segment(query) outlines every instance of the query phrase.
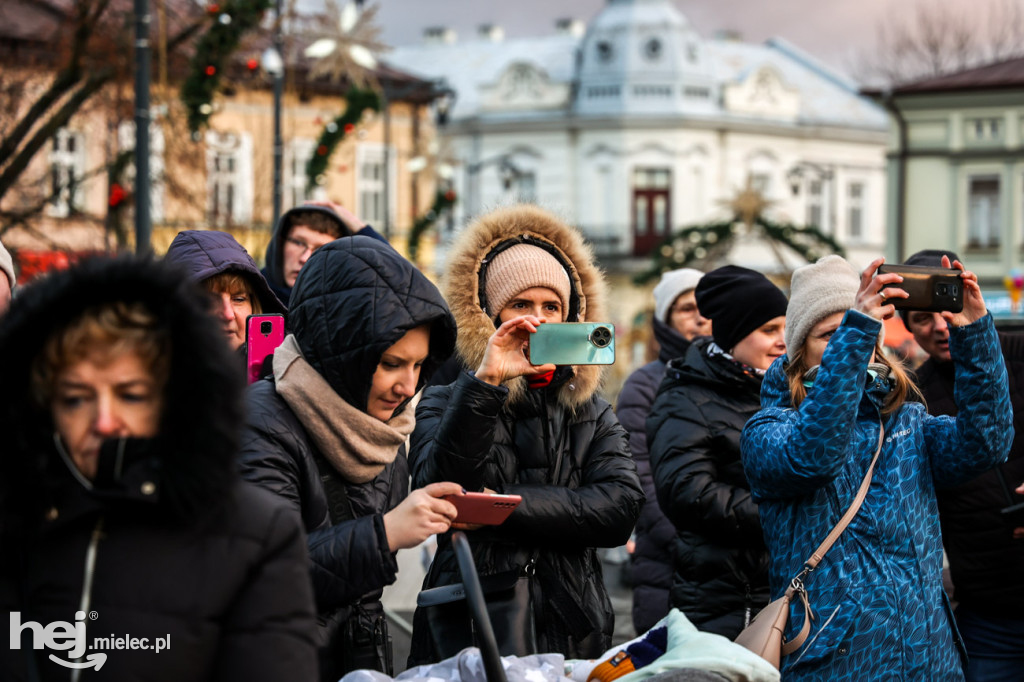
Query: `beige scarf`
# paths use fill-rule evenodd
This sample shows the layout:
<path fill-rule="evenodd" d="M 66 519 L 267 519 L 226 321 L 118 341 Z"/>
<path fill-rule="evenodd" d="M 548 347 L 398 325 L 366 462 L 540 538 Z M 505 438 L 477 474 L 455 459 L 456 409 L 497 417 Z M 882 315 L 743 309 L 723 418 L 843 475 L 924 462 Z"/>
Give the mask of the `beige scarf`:
<path fill-rule="evenodd" d="M 273 370 L 277 392 L 291 408 L 319 450 L 347 482 L 359 484 L 371 481 L 396 457 L 399 449 L 415 426 L 415 413 L 409 404 L 386 423 L 350 405 L 333 390 L 324 378 L 305 361 L 293 335 L 288 335 L 273 355 Z"/>

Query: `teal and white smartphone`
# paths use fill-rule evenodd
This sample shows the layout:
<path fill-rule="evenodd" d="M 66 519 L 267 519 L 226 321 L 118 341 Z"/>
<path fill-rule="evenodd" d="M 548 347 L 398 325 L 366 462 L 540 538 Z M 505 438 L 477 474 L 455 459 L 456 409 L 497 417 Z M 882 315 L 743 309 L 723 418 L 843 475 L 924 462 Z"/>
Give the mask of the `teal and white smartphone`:
<path fill-rule="evenodd" d="M 566 365 L 609 365 L 615 362 L 615 335 L 614 326 L 609 323 L 543 323 L 530 337 L 527 353 L 530 363 L 536 365 L 552 364 L 561 366 Z"/>

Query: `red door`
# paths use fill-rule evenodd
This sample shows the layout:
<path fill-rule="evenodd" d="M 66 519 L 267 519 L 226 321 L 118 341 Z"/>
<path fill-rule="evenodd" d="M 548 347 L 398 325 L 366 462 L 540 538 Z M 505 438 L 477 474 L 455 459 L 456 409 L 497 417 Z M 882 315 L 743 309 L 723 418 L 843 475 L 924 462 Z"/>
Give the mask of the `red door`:
<path fill-rule="evenodd" d="M 635 169 L 634 176 L 632 211 L 633 235 L 633 253 L 637 256 L 646 256 L 655 248 L 671 233 L 671 208 L 670 171 L 666 169 Z"/>

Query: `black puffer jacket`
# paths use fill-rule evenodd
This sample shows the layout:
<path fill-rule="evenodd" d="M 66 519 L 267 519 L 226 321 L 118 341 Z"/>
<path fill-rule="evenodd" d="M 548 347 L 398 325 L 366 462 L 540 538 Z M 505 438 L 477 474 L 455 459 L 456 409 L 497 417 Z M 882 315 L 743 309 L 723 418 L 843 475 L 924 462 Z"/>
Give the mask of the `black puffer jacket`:
<path fill-rule="evenodd" d="M 684 359 L 670 362 L 647 423 L 651 464 L 660 507 L 678 530 L 672 546 L 675 568 L 671 600 L 699 629 L 733 638 L 742 630 L 748 607 L 754 616 L 768 601 L 768 555 L 762 534 L 757 505 L 753 502 L 740 458 L 740 437 L 744 424 L 760 407 L 761 377 L 721 354 L 709 337 L 693 342 Z"/>
<path fill-rule="evenodd" d="M 595 658 L 610 645 L 614 617 L 595 547 L 617 547 L 628 540 L 644 498 L 623 430 L 608 403 L 597 395 L 602 370 L 598 366 L 560 367 L 548 388 L 528 390 L 522 376 L 495 387 L 463 371 L 452 386 L 428 388 L 419 406 L 410 456 L 414 486 L 450 479 L 471 491 L 486 488 L 522 496 L 523 502 L 503 524 L 468 533 L 478 571 L 486 576 L 522 568 L 536 554 L 537 561 L 534 602 L 538 609 L 535 621 L 540 652 L 560 652 L 571 658 Z M 464 232 L 450 259 L 445 291 L 459 325 L 459 352 L 466 367 L 478 367 L 495 324 L 479 305 L 480 264 L 494 248 L 527 235 L 562 261 L 574 285 L 568 320 L 601 320 L 603 283 L 579 234 L 543 211 L 532 207 L 513 207 L 490 213 Z M 448 535 L 442 537 L 423 588 L 461 581 Z M 410 665 L 435 660 L 434 648 L 423 610 L 416 612 Z"/>
<path fill-rule="evenodd" d="M 620 422 L 629 434 L 629 444 L 646 497 L 645 502 L 635 529 L 635 548 L 632 559 L 633 605 L 632 611 L 634 628 L 638 633 L 646 632 L 668 613 L 671 607 L 669 593 L 672 582 L 673 567 L 670 546 L 676 534 L 675 528 L 659 506 L 654 486 L 647 443 L 646 422 L 669 361 L 683 356 L 691 343 L 666 324 L 654 318 L 653 330 L 660 347 L 658 358 L 633 372 L 624 384 L 619 396 L 616 412 Z"/>
<path fill-rule="evenodd" d="M 362 484 L 344 483 L 353 519 L 331 526 L 326 492 L 316 463 L 320 454 L 302 424 L 276 390 L 272 378 L 253 383 L 248 392 L 248 413 L 242 452 L 242 475 L 289 501 L 301 514 L 307 532 L 317 610 L 321 618 L 321 642 L 326 646 L 356 604 L 370 617 L 381 612 L 379 600 L 383 587 L 395 581 L 397 566 L 384 532 L 383 515 L 408 495 L 409 471 L 404 451 L 373 480 Z M 289 323 L 306 361 L 328 382 L 333 390 L 349 404 L 365 410 L 373 376 L 382 353 L 411 329 L 424 324 L 431 324 L 430 353 L 420 374 L 420 387 L 455 348 L 455 323 L 439 291 L 415 267 L 387 245 L 366 236 L 342 238 L 319 249 L 303 267 L 293 292 Z M 336 679 L 346 671 L 324 670 L 322 679 Z M 323 652 L 322 667 L 332 657 Z"/>
<path fill-rule="evenodd" d="M 0 547 L 0 607 L 20 614 L 21 622 L 72 622 L 84 602 L 97 617 L 84 619 L 87 641 L 108 657 L 100 671 L 83 670 L 83 679 L 210 680 L 255 680 L 310 679 L 316 675 L 315 624 L 306 548 L 297 514 L 268 493 L 238 479 L 235 458 L 241 414 L 242 378 L 230 368 L 228 351 L 216 322 L 205 314 L 206 296 L 161 263 L 92 261 L 25 287 L 0 326 L 0 355 L 4 360 L 4 389 L 0 396 L 0 428 L 6 440 L 0 454 Z M 119 441 L 107 441 L 101 450 L 98 473 L 89 491 L 76 479 L 55 450 L 50 412 L 34 408 L 29 392 L 30 363 L 49 337 L 81 314 L 86 307 L 109 301 L 142 302 L 154 313 L 170 337 L 171 367 L 159 432 L 154 438 L 124 440 L 120 475 L 116 468 Z M 26 671 L 26 649 L 0 648 L 0 680 L 68 680 L 72 671 L 48 660 L 47 652 L 68 661 L 68 651 L 34 651 L 38 678 Z M 94 637 L 148 638 L 149 649 L 123 650 L 94 642 Z M 90 584 L 84 581 L 90 549 L 96 553 Z M 170 645 L 157 654 L 157 637 Z"/>
<path fill-rule="evenodd" d="M 1000 341 L 1009 379 L 1009 390 L 1014 416 L 1014 438 L 1007 462 L 963 485 L 937 491 L 943 544 L 948 556 L 956 601 L 986 616 L 1019 618 L 1024 609 L 1024 541 L 1012 539 L 1012 530 L 1000 516 L 999 509 L 1024 500 L 1011 491 L 1024 480 L 1024 335 L 1002 333 Z M 917 382 L 926 400 L 929 414 L 955 416 L 958 412 L 953 398 L 954 378 L 954 363 L 928 360 L 917 370 Z"/>

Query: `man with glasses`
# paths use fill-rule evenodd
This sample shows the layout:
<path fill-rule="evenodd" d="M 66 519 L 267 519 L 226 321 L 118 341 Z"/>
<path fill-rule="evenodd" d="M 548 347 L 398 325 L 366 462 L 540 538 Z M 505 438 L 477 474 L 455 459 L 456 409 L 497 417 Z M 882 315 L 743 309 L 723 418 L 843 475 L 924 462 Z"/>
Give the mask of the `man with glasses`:
<path fill-rule="evenodd" d="M 339 204 L 327 201 L 302 204 L 284 213 L 279 220 L 267 249 L 262 273 L 280 300 L 287 303 L 299 272 L 314 251 L 337 238 L 359 234 L 376 238 L 386 243 L 385 239 L 371 227 Z"/>

